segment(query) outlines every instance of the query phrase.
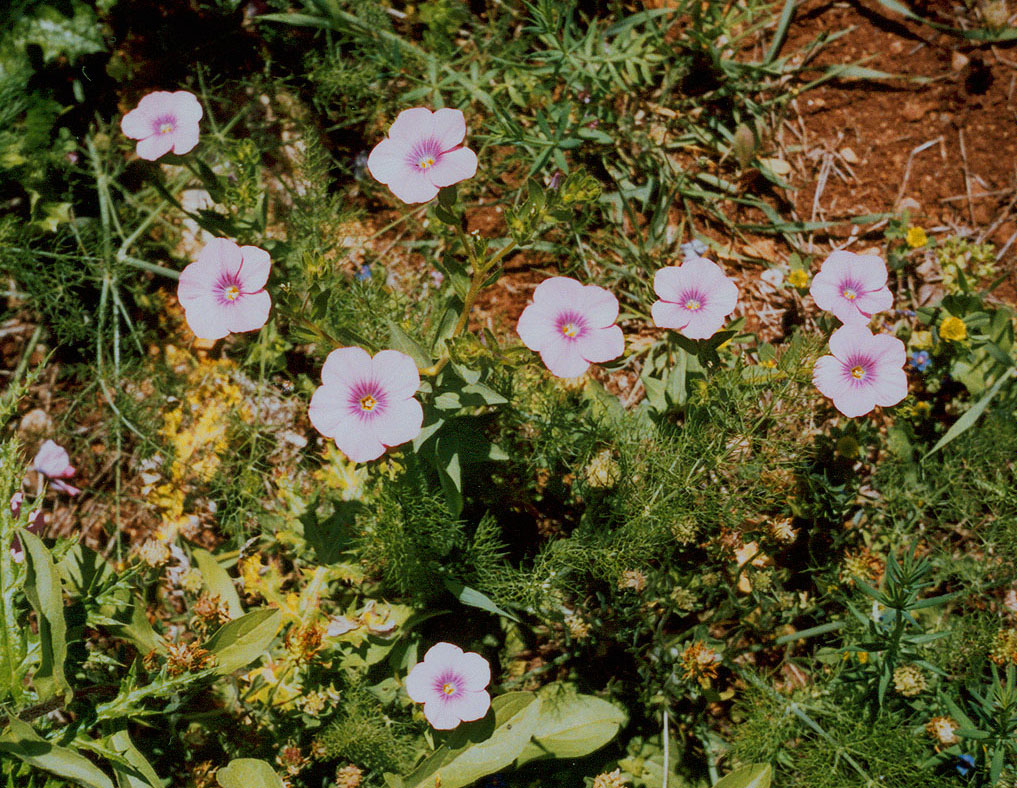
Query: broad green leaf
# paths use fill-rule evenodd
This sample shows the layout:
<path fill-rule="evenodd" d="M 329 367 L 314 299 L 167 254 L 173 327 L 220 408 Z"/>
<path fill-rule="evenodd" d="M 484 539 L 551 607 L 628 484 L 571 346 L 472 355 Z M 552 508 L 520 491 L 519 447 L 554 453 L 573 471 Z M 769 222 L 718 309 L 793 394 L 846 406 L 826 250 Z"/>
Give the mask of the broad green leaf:
<path fill-rule="evenodd" d="M 514 621 L 519 622 L 518 618 L 496 605 L 488 596 L 452 578 L 443 578 L 443 584 L 462 604 L 478 608 Z"/>
<path fill-rule="evenodd" d="M 1013 376 L 1012 369 L 998 379 L 984 396 L 958 419 L 922 459 L 924 460 L 951 442 L 974 425 L 1004 384 Z"/>
<path fill-rule="evenodd" d="M 284 783 L 272 767 L 263 760 L 249 758 L 233 759 L 227 766 L 219 770 L 216 774 L 216 780 L 222 788 L 284 788 Z"/>
<path fill-rule="evenodd" d="M 394 321 L 388 319 L 387 324 L 390 334 L 390 348 L 404 353 L 412 358 L 419 368 L 429 367 L 433 362 L 427 350 L 411 337 Z"/>
<path fill-rule="evenodd" d="M 730 773 L 718 781 L 713 788 L 770 788 L 772 777 L 772 767 L 768 764 L 753 764 Z"/>
<path fill-rule="evenodd" d="M 487 775 L 504 769 L 514 762 L 533 735 L 540 712 L 540 700 L 531 692 L 512 692 L 495 698 L 492 703 L 492 712 L 484 720 L 461 725 L 445 745 L 441 746 L 410 774 L 402 778 L 405 788 L 432 788 L 440 783 L 441 788 L 462 788 Z"/>
<path fill-rule="evenodd" d="M 118 637 L 132 642 L 142 654 L 147 654 L 153 651 L 164 653 L 166 648 L 164 643 L 154 630 L 146 615 L 144 602 L 136 595 L 131 606 L 131 615 L 129 623 L 109 626 L 112 633 Z"/>
<path fill-rule="evenodd" d="M 589 695 L 578 694 L 572 689 L 559 684 L 551 684 L 540 691 L 541 706 L 539 718 L 530 743 L 526 745 L 516 762 L 516 766 L 541 758 L 578 758 L 586 756 L 604 746 L 616 736 L 627 716 L 623 710 L 605 700 Z"/>
<path fill-rule="evenodd" d="M 277 608 L 261 608 L 226 624 L 214 633 L 205 644 L 205 648 L 216 657 L 215 671 L 221 675 L 229 674 L 248 665 L 264 653 L 275 636 L 280 625 L 281 613 Z"/>
<path fill-rule="evenodd" d="M 203 549 L 194 549 L 192 553 L 200 571 L 205 585 L 209 592 L 220 597 L 221 601 L 226 605 L 231 618 L 237 619 L 244 615 L 244 612 L 239 595 L 230 576 L 211 553 Z"/>
<path fill-rule="evenodd" d="M 24 589 L 25 594 L 37 615 L 41 660 L 33 678 L 33 683 L 41 700 L 47 700 L 58 693 L 70 694 L 71 690 L 64 673 L 64 665 L 67 653 L 66 640 L 66 626 L 60 577 L 49 551 L 39 537 L 27 530 L 22 530 L 20 535 L 26 550 L 28 572 Z"/>
<path fill-rule="evenodd" d="M 90 761 L 71 749 L 55 745 L 39 736 L 30 725 L 14 717 L 9 717 L 9 731 L 0 735 L 0 752 L 12 755 L 31 766 L 44 770 L 63 778 L 74 781 L 88 788 L 114 788 L 114 784 L 107 775 Z"/>
<path fill-rule="evenodd" d="M 116 775 L 119 788 L 162 788 L 164 781 L 160 779 L 149 762 L 132 742 L 127 730 L 120 730 L 110 736 L 107 741 L 109 748 L 120 755 L 129 767 L 116 763 L 112 763 Z"/>

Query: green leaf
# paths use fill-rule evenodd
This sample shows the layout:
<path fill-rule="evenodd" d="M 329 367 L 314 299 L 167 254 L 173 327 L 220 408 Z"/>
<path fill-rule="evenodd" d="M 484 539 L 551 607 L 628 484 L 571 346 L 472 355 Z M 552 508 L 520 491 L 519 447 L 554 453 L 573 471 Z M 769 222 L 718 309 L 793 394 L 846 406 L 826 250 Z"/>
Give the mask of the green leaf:
<path fill-rule="evenodd" d="M 222 788 L 285 788 L 282 780 L 271 766 L 263 760 L 250 758 L 233 759 L 226 767 L 219 769 L 216 775 L 216 780 Z"/>
<path fill-rule="evenodd" d="M 580 758 L 592 753 L 614 739 L 626 719 L 625 712 L 607 701 L 590 695 L 577 694 L 573 689 L 560 684 L 550 684 L 540 690 L 541 705 L 539 718 L 530 743 L 526 745 L 516 762 L 516 767 L 534 760 L 549 758 Z"/>
<path fill-rule="evenodd" d="M 117 753 L 129 764 L 129 768 L 114 762 L 113 766 L 116 773 L 119 788 L 162 788 L 164 782 L 158 776 L 149 762 L 145 757 L 136 747 L 131 740 L 127 730 L 119 730 L 108 738 L 108 746 Z"/>
<path fill-rule="evenodd" d="M 772 780 L 772 767 L 768 764 L 753 764 L 730 773 L 715 783 L 713 788 L 769 788 Z"/>
<path fill-rule="evenodd" d="M 390 334 L 390 347 L 406 354 L 412 358 L 419 368 L 425 368 L 431 366 L 432 360 L 427 350 L 412 338 L 393 320 L 386 321 Z"/>
<path fill-rule="evenodd" d="M 452 578 L 443 578 L 443 584 L 462 604 L 478 608 L 497 615 L 505 617 L 513 621 L 519 622 L 518 618 L 498 606 L 486 595 Z"/>
<path fill-rule="evenodd" d="M 200 548 L 193 550 L 192 554 L 202 575 L 205 586 L 211 594 L 218 595 L 227 608 L 231 618 L 236 619 L 244 615 L 244 612 L 239 595 L 231 578 L 227 572 L 210 552 Z"/>
<path fill-rule="evenodd" d="M 209 638 L 204 647 L 217 658 L 215 669 L 218 674 L 225 675 L 248 665 L 264 653 L 274 638 L 280 625 L 281 613 L 277 608 L 263 608 L 254 611 L 224 625 Z"/>
<path fill-rule="evenodd" d="M 147 654 L 153 651 L 163 653 L 166 649 L 162 640 L 155 632 L 145 613 L 145 605 L 139 597 L 135 596 L 131 608 L 131 617 L 129 623 L 109 626 L 115 636 L 132 642 L 142 654 Z"/>
<path fill-rule="evenodd" d="M 14 717 L 8 718 L 9 730 L 0 736 L 0 753 L 5 753 L 15 756 L 28 765 L 44 770 L 63 778 L 74 781 L 88 788 L 114 788 L 114 785 L 107 775 L 90 761 L 73 750 L 53 744 L 39 736 L 30 725 Z"/>
<path fill-rule="evenodd" d="M 493 699 L 490 713 L 481 721 L 461 725 L 444 745 L 440 746 L 411 773 L 401 779 L 406 788 L 433 788 L 437 783 L 443 788 L 463 788 L 484 776 L 501 770 L 513 763 L 530 740 L 540 715 L 540 700 L 531 692 L 511 692 Z"/>
<path fill-rule="evenodd" d="M 315 552 L 315 556 L 322 565 L 330 565 L 337 563 L 351 541 L 350 525 L 363 505 L 356 501 L 336 503 L 335 511 L 328 518 L 320 519 L 312 506 L 299 518 L 303 525 L 305 539 Z"/>
<path fill-rule="evenodd" d="M 958 419 L 922 459 L 926 459 L 958 437 L 974 425 L 1004 384 L 1013 376 L 1012 369 L 998 379 L 984 396 Z"/>
<path fill-rule="evenodd" d="M 64 673 L 64 665 L 67 653 L 66 640 L 66 626 L 60 577 L 49 551 L 40 538 L 24 528 L 19 535 L 25 545 L 28 562 L 28 571 L 24 591 L 37 616 L 41 657 L 40 665 L 32 679 L 40 700 L 46 701 L 61 691 L 66 696 L 72 694 Z"/>

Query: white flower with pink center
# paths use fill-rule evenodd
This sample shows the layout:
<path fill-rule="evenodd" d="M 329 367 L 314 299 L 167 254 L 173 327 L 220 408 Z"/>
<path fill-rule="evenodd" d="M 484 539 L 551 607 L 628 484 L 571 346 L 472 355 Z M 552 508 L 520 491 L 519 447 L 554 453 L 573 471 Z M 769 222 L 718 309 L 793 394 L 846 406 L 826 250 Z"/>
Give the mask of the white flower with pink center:
<path fill-rule="evenodd" d="M 271 297 L 264 289 L 271 267 L 271 261 L 267 252 L 255 246 L 239 246 L 231 240 L 220 238 L 211 240 L 201 251 L 196 261 L 185 268 L 181 273 L 177 292 L 178 298 L 185 311 L 185 319 L 196 337 L 212 340 L 223 338 L 229 334 L 257 330 L 266 324 L 271 307 Z"/>
<path fill-rule="evenodd" d="M 424 660 L 413 667 L 406 679 L 406 690 L 412 700 L 424 704 L 424 715 L 435 729 L 448 730 L 457 727 L 461 722 L 478 720 L 484 717 L 490 707 L 491 700 L 486 688 L 490 681 L 490 665 L 484 658 L 475 652 L 465 652 L 453 644 L 442 642 L 431 647 L 425 655 Z"/>
<path fill-rule="evenodd" d="M 721 328 L 727 316 L 733 312 L 738 300 L 738 289 L 734 281 L 727 277 L 718 265 L 704 258 L 689 258 L 681 266 L 670 266 L 657 271 L 654 280 L 654 290 L 661 300 L 655 301 L 651 308 L 651 314 L 656 326 L 674 329 L 690 339 L 708 339 Z"/>
<path fill-rule="evenodd" d="M 624 350 L 624 336 L 620 328 L 614 324 L 618 316 L 619 305 L 615 296 L 604 288 L 592 285 L 585 286 L 570 277 L 554 277 L 544 281 L 535 289 L 533 302 L 525 308 L 518 321 L 517 332 L 525 345 L 535 352 L 539 352 L 544 363 L 555 376 L 566 378 L 576 377 L 586 372 L 591 364 L 609 361 L 621 355 Z"/>
<path fill-rule="evenodd" d="M 810 292 L 817 306 L 832 313 L 844 324 L 866 325 L 874 314 L 891 309 L 894 297 L 887 286 L 888 275 L 885 263 L 877 255 L 863 255 L 841 250 L 832 253 L 823 263 L 820 272 L 816 274 L 810 287 Z"/>
<path fill-rule="evenodd" d="M 317 389 L 311 399 L 309 414 L 312 424 L 321 434 L 334 439 L 339 449 L 353 462 L 365 462 L 379 458 L 387 448 L 412 440 L 420 433 L 423 420 L 422 406 L 414 397 L 420 383 L 419 373 L 413 360 L 406 354 L 393 350 L 382 350 L 372 358 L 362 347 L 349 347 L 333 350 L 327 357 L 322 370 L 322 386 Z"/>
<path fill-rule="evenodd" d="M 195 96 L 187 91 L 157 91 L 143 97 L 136 108 L 123 116 L 121 123 L 122 132 L 129 138 L 139 140 L 136 150 L 139 157 L 148 160 L 155 160 L 172 150 L 176 154 L 185 154 L 197 145 L 199 137 L 199 122 L 203 114 L 203 109 Z"/>
<path fill-rule="evenodd" d="M 446 187 L 471 177 L 476 173 L 478 161 L 475 153 L 462 145 L 466 132 L 465 118 L 460 110 L 447 108 L 432 112 L 423 106 L 402 111 L 390 128 L 388 137 L 376 145 L 369 155 L 367 167 L 373 177 L 390 188 L 397 197 L 407 203 L 421 203 L 434 199 L 441 187 Z"/>
<path fill-rule="evenodd" d="M 903 368 L 906 358 L 905 344 L 895 337 L 883 334 L 874 335 L 864 326 L 846 324 L 830 335 L 829 346 L 832 354 L 818 358 L 813 370 L 813 383 L 823 395 L 833 400 L 834 406 L 844 415 L 852 418 L 868 414 L 875 406 L 890 407 L 902 401 L 907 394 L 907 378 Z"/>
<path fill-rule="evenodd" d="M 71 478 L 75 473 L 75 468 L 70 463 L 69 456 L 66 450 L 58 444 L 51 440 L 46 440 L 40 448 L 33 461 L 33 469 L 49 479 L 53 487 L 73 496 L 81 493 L 79 489 L 66 483 L 62 479 Z"/>

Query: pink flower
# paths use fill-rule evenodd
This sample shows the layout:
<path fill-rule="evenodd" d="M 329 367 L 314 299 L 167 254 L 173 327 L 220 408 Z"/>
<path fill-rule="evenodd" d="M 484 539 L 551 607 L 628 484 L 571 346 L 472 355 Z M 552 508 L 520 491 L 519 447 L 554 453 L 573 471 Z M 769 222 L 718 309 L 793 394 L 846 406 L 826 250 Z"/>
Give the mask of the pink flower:
<path fill-rule="evenodd" d="M 868 413 L 877 405 L 888 407 L 899 403 L 907 394 L 907 379 L 903 367 L 906 357 L 905 344 L 895 337 L 883 334 L 874 336 L 865 326 L 845 325 L 834 332 L 828 343 L 832 354 L 819 358 L 813 369 L 813 383 L 823 395 L 832 399 L 835 407 L 846 417 L 857 417 Z"/>
<path fill-rule="evenodd" d="M 187 266 L 181 273 L 177 295 L 184 309 L 187 323 L 196 336 L 203 339 L 219 339 L 231 333 L 257 330 L 266 323 L 271 306 L 271 298 L 264 288 L 272 264 L 267 252 L 255 246 L 240 247 L 232 241 L 224 238 L 212 239 L 201 251 L 196 261 Z"/>
<path fill-rule="evenodd" d="M 738 300 L 738 289 L 734 281 L 727 277 L 717 264 L 701 257 L 687 259 L 681 266 L 671 266 L 658 270 L 654 279 L 654 290 L 661 300 L 655 301 L 651 308 L 652 317 L 657 326 L 675 329 L 690 339 L 707 339 L 719 330 L 727 317 L 734 309 Z"/>
<path fill-rule="evenodd" d="M 367 167 L 373 177 L 390 188 L 397 197 L 407 203 L 422 203 L 433 199 L 441 187 L 449 186 L 473 176 L 477 168 L 477 158 L 475 152 L 461 146 L 466 133 L 465 117 L 459 109 L 440 109 L 433 113 L 423 106 L 402 111 L 390 128 L 388 137 L 376 145 L 368 158 Z"/>
<path fill-rule="evenodd" d="M 619 312 L 619 305 L 615 296 L 605 289 L 597 286 L 585 286 L 570 277 L 554 277 L 544 281 L 535 289 L 533 302 L 525 308 L 518 321 L 517 332 L 526 346 L 540 354 L 543 361 L 553 375 L 565 378 L 577 377 L 587 371 L 591 363 L 604 362 L 618 357 L 624 350 L 624 337 L 621 329 L 614 324 Z"/>
<path fill-rule="evenodd" d="M 875 313 L 891 309 L 894 298 L 887 286 L 887 269 L 882 259 L 875 255 L 861 255 L 842 250 L 833 252 L 823 263 L 820 272 L 816 274 L 810 287 L 810 291 L 817 306 L 832 313 L 844 324 L 865 325 Z"/>
<path fill-rule="evenodd" d="M 71 478 L 75 472 L 75 468 L 70 464 L 68 452 L 62 447 L 51 440 L 46 440 L 42 445 L 33 461 L 33 469 L 50 479 L 53 487 L 73 496 L 78 494 L 80 490 L 62 481 L 65 478 Z"/>
<path fill-rule="evenodd" d="M 334 349 L 327 357 L 322 370 L 322 386 L 317 389 L 311 399 L 309 414 L 311 422 L 320 433 L 335 440 L 339 449 L 356 463 L 380 458 L 386 448 L 410 441 L 420 433 L 423 417 L 421 405 L 414 397 L 420 382 L 416 365 L 408 355 L 394 350 L 383 350 L 372 357 L 359 346 Z"/>
<path fill-rule="evenodd" d="M 136 150 L 139 157 L 151 161 L 159 158 L 171 150 L 177 154 L 187 153 L 197 145 L 199 137 L 198 124 L 204 112 L 195 95 L 186 91 L 167 92 L 158 90 L 143 97 L 136 108 L 123 116 L 120 127 L 127 137 L 139 140 Z"/>
<path fill-rule="evenodd" d="M 425 655 L 424 661 L 414 666 L 406 678 L 406 689 L 411 699 L 424 704 L 424 715 L 435 729 L 448 730 L 456 727 L 463 721 L 475 721 L 485 716 L 490 706 L 490 697 L 485 688 L 490 681 L 490 667 L 488 661 L 475 652 L 464 653 L 460 647 L 443 642 L 432 646 Z"/>

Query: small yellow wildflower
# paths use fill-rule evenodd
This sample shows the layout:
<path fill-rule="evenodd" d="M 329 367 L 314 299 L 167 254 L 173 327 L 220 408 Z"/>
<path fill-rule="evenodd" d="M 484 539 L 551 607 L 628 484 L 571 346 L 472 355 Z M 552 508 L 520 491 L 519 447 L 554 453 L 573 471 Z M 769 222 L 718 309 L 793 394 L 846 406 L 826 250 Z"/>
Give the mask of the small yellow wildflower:
<path fill-rule="evenodd" d="M 965 323 L 961 319 L 951 316 L 945 319 L 940 326 L 939 333 L 942 338 L 949 341 L 963 341 L 967 336 L 967 331 Z"/>
<path fill-rule="evenodd" d="M 926 401 L 919 401 L 914 404 L 913 411 L 915 417 L 921 419 L 928 418 L 931 412 L 932 407 L 930 403 Z"/>
<path fill-rule="evenodd" d="M 710 680 L 717 677 L 718 664 L 721 659 L 721 655 L 701 641 L 696 641 L 685 648 L 681 656 L 682 665 L 684 669 L 684 679 L 694 678 L 704 687 L 709 686 Z"/>
<path fill-rule="evenodd" d="M 138 549 L 138 554 L 142 561 L 152 567 L 156 567 L 165 563 L 170 558 L 170 552 L 169 548 L 163 541 L 156 539 L 147 539 Z"/>
<path fill-rule="evenodd" d="M 925 246 L 928 242 L 928 237 L 924 228 L 917 226 L 912 226 L 907 231 L 905 239 L 908 246 L 914 249 Z"/>
<path fill-rule="evenodd" d="M 933 348 L 933 339 L 931 331 L 923 330 L 912 332 L 909 343 L 910 349 L 914 351 L 921 350 L 927 350 Z"/>
<path fill-rule="evenodd" d="M 599 774 L 593 779 L 593 788 L 622 788 L 626 785 L 627 780 L 621 776 L 620 768 L 617 768 L 611 772 Z"/>
<path fill-rule="evenodd" d="M 809 283 L 809 274 L 805 269 L 796 268 L 789 273 L 787 280 L 790 285 L 798 289 L 803 289 L 807 287 Z"/>
<path fill-rule="evenodd" d="M 925 730 L 942 745 L 947 746 L 958 743 L 959 740 L 956 734 L 956 729 L 959 727 L 957 722 L 949 717 L 938 716 L 931 719 L 925 726 Z"/>
<path fill-rule="evenodd" d="M 336 773 L 336 788 L 359 788 L 362 782 L 363 773 L 361 769 L 353 764 L 339 768 Z"/>
<path fill-rule="evenodd" d="M 905 664 L 895 669 L 893 675 L 894 686 L 897 691 L 905 697 L 914 697 L 926 690 L 928 686 L 926 678 L 919 668 L 912 664 Z"/>
<path fill-rule="evenodd" d="M 620 469 L 612 454 L 611 449 L 604 449 L 592 458 L 584 472 L 587 483 L 592 487 L 610 489 L 616 484 L 620 476 Z"/>
<path fill-rule="evenodd" d="M 244 589 L 250 593 L 257 587 L 262 566 L 260 555 L 256 554 L 240 560 L 240 575 L 243 583 Z"/>
<path fill-rule="evenodd" d="M 637 570 L 624 570 L 618 584 L 619 589 L 632 589 L 638 592 L 643 591 L 646 585 L 646 580 L 645 575 Z"/>

